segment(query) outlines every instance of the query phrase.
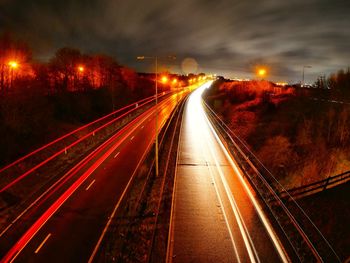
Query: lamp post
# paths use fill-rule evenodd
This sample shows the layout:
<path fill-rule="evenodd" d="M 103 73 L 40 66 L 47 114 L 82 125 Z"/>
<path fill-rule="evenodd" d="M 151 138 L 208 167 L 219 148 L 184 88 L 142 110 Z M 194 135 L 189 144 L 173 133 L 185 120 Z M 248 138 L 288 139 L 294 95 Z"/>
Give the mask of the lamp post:
<path fill-rule="evenodd" d="M 258 69 L 257 73 L 260 78 L 261 76 L 261 79 L 263 79 L 267 72 L 265 68 L 261 68 L 259 69 Z"/>
<path fill-rule="evenodd" d="M 302 74 L 302 88 L 305 84 L 305 68 L 312 68 L 312 66 L 305 66 L 304 64 Z"/>
<path fill-rule="evenodd" d="M 18 63 L 15 61 L 11 60 L 8 64 L 9 68 L 10 66 L 11 72 L 11 76 L 10 87 L 11 89 L 13 85 L 14 73 L 14 69 L 15 71 L 18 67 Z"/>
<path fill-rule="evenodd" d="M 157 56 L 139 56 L 138 55 L 137 60 L 141 60 L 150 59 L 154 60 L 155 64 L 155 98 L 156 110 L 156 114 L 155 141 L 155 159 L 156 175 L 158 178 L 159 172 L 158 152 L 158 60 L 161 59 Z M 176 59 L 176 57 L 174 56 L 169 56 L 165 58 L 172 59 Z"/>
<path fill-rule="evenodd" d="M 85 71 L 85 67 L 83 65 L 79 65 L 77 66 L 78 78 L 77 76 L 78 80 L 77 82 L 78 88 L 78 90 L 83 90 L 83 83 L 82 83 L 84 71 Z"/>

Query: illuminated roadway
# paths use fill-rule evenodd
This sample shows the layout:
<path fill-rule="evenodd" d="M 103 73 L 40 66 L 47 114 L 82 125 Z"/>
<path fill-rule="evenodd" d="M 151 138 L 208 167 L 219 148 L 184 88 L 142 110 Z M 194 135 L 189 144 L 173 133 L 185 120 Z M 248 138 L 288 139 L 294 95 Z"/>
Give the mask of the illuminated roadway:
<path fill-rule="evenodd" d="M 206 116 L 202 103 L 201 95 L 206 88 L 210 86 L 210 82 L 192 92 L 186 104 L 180 136 L 180 143 L 175 181 L 174 199 L 172 209 L 172 215 L 169 234 L 167 260 L 169 262 L 285 262 L 289 260 L 280 242 L 263 212 L 253 190 L 249 186 L 235 162 L 227 152 Z"/>
<path fill-rule="evenodd" d="M 234 161 L 225 149 L 207 118 L 201 103 L 201 93 L 212 83 L 209 82 L 191 94 L 186 104 L 180 138 L 179 156 L 176 177 L 174 202 L 172 214 L 168 250 L 168 262 L 284 262 L 289 261 L 280 243 L 262 211 L 253 191 L 242 176 Z M 117 212 L 118 206 L 143 158 L 151 146 L 155 136 L 155 109 L 151 108 L 129 124 L 95 151 L 87 161 L 77 165 L 71 172 L 72 177 L 51 191 L 45 199 L 28 212 L 22 219 L 0 238 L 0 247 L 4 262 L 87 262 L 93 259 L 106 230 Z M 159 123 L 163 125 L 179 100 L 175 95 L 159 103 Z"/>
<path fill-rule="evenodd" d="M 7 231 L 0 239 L 0 245 L 1 253 L 4 257 L 1 262 L 87 262 L 92 259 L 97 250 L 106 230 L 111 222 L 110 218 L 115 215 L 118 205 L 142 160 L 152 145 L 155 135 L 155 107 L 152 107 L 125 127 L 98 149 L 87 162 L 76 166 L 71 172 L 74 177 L 49 193 L 46 198 L 32 209 L 14 226 Z M 162 127 L 176 105 L 180 97 L 173 95 L 158 104 L 159 111 L 158 122 Z"/>

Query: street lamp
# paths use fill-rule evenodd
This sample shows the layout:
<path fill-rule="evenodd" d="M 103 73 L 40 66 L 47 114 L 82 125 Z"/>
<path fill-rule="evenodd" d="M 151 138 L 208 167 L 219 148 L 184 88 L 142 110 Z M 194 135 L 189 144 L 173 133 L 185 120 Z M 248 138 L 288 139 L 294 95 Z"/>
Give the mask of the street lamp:
<path fill-rule="evenodd" d="M 157 178 L 159 174 L 158 153 L 158 61 L 159 59 L 163 59 L 163 57 L 154 56 L 137 56 L 137 60 L 142 60 L 149 59 L 154 60 L 155 64 L 155 93 L 156 113 L 156 118 L 155 145 L 155 161 L 156 170 L 156 174 Z M 172 59 L 176 59 L 176 57 L 174 56 L 166 56 L 168 57 L 164 57 L 165 58 Z M 164 84 L 163 79 L 166 76 L 163 76 L 162 81 Z M 165 82 L 167 82 L 168 81 L 167 76 Z"/>
<path fill-rule="evenodd" d="M 305 66 L 304 64 L 303 68 L 302 77 L 302 87 L 304 87 L 305 83 L 305 77 L 304 79 L 305 75 L 305 68 L 312 68 L 312 66 Z"/>
<path fill-rule="evenodd" d="M 7 64 L 9 65 L 11 69 L 14 69 L 18 68 L 18 63 L 15 61 L 11 61 Z"/>
<path fill-rule="evenodd" d="M 258 69 L 258 72 L 257 72 L 260 77 L 263 78 L 266 74 L 267 73 L 266 69 L 262 68 Z"/>
<path fill-rule="evenodd" d="M 83 78 L 83 74 L 85 69 L 83 65 L 78 65 L 77 68 L 78 73 L 77 76 L 78 85 L 78 89 L 82 89 L 83 85 L 81 82 L 82 82 Z M 74 85 L 76 85 L 75 82 Z"/>
<path fill-rule="evenodd" d="M 81 74 L 82 73 L 84 72 L 84 67 L 82 66 L 78 66 L 78 70 Z"/>
<path fill-rule="evenodd" d="M 168 82 L 168 77 L 166 76 L 162 76 L 161 81 L 164 85 L 165 84 Z"/>
<path fill-rule="evenodd" d="M 11 71 L 11 77 L 10 86 L 12 89 L 13 84 L 14 74 L 14 69 L 15 71 L 18 67 L 19 66 L 17 61 L 11 60 L 10 62 L 9 60 L 8 66 L 10 67 Z"/>

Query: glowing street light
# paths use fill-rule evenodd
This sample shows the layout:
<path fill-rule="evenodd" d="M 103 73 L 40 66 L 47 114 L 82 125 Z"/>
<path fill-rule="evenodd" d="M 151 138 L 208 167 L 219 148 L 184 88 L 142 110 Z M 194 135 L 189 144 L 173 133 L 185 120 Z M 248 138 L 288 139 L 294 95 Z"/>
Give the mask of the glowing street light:
<path fill-rule="evenodd" d="M 19 66 L 18 62 L 14 60 L 12 60 L 8 62 L 8 65 L 11 70 L 11 74 L 10 85 L 11 89 L 13 87 L 14 73 L 14 72 Z"/>
<path fill-rule="evenodd" d="M 155 158 L 156 172 L 156 176 L 158 176 L 159 172 L 158 152 L 158 61 L 159 57 L 157 56 L 137 56 L 137 60 L 140 60 L 151 59 L 155 61 L 155 93 L 156 113 L 156 121 L 155 148 Z M 176 59 L 176 57 L 171 55 L 172 56 L 167 56 L 168 59 Z M 168 80 L 166 76 L 164 76 L 163 75 L 162 80 L 165 80 L 164 77 L 166 77 L 166 82 Z"/>
<path fill-rule="evenodd" d="M 176 84 L 178 81 L 175 77 L 172 82 L 174 84 Z"/>
<path fill-rule="evenodd" d="M 82 66 L 78 66 L 78 70 L 80 73 L 84 72 L 85 68 Z"/>
<path fill-rule="evenodd" d="M 168 82 L 168 77 L 166 76 L 162 76 L 161 81 L 164 85 L 165 84 Z"/>
<path fill-rule="evenodd" d="M 257 72 L 260 77 L 264 77 L 265 76 L 267 72 L 266 69 L 262 68 L 258 69 L 258 72 Z"/>
<path fill-rule="evenodd" d="M 12 69 L 17 69 L 18 67 L 18 62 L 14 61 L 10 61 L 8 64 L 11 68 Z"/>

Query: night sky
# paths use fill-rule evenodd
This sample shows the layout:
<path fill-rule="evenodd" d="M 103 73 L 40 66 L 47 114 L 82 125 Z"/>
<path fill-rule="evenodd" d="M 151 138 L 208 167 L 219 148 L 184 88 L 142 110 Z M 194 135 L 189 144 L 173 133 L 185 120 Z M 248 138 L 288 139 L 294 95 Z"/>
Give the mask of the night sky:
<path fill-rule="evenodd" d="M 173 54 L 177 56 L 177 60 L 163 63 L 169 69 L 181 72 L 181 61 L 187 57 L 195 58 L 199 66 L 198 72 L 214 73 L 231 77 L 251 77 L 255 66 L 266 65 L 269 69 L 269 79 L 277 81 L 300 81 L 303 65 L 311 65 L 312 69 L 306 69 L 306 80 L 312 82 L 320 75 L 332 73 L 350 66 L 350 0 L 227 0 L 223 1 L 205 0 L 79 0 L 52 1 L 36 0 L 0 0 L 0 31 L 12 31 L 14 36 L 28 42 L 33 50 L 34 58 L 40 60 L 47 60 L 58 47 L 69 46 L 76 47 L 84 52 L 105 53 L 115 57 L 119 62 L 140 71 L 149 70 L 151 61 L 139 62 L 134 58 L 138 55 L 162 55 Z"/>

